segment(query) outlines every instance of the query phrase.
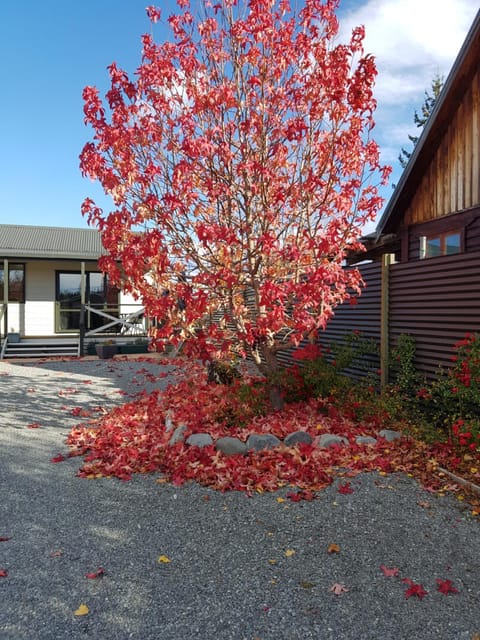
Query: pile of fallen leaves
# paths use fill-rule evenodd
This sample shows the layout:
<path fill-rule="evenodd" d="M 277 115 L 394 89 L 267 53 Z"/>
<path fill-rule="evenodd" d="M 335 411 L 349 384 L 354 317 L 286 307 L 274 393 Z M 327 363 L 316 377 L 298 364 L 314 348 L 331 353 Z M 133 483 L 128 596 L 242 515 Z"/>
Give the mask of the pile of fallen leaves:
<path fill-rule="evenodd" d="M 134 400 L 72 429 L 67 442 L 71 449 L 70 456 L 81 455 L 85 458 L 78 475 L 90 478 L 109 476 L 127 480 L 135 473 L 161 472 L 165 480 L 178 484 L 191 480 L 219 490 L 270 491 L 289 484 L 310 491 L 324 488 L 338 475 L 351 477 L 362 471 L 378 471 L 385 473 L 400 471 L 416 476 L 429 489 L 459 489 L 447 476 L 438 473 L 438 468 L 458 458 L 447 445 L 430 446 L 407 437 L 390 443 L 378 437 L 378 424 L 357 422 L 345 416 L 332 402 L 319 399 L 288 405 L 281 411 L 256 416 L 254 406 L 239 395 L 235 385 L 221 385 L 208 383 L 205 369 L 191 363 L 181 378 L 162 391 L 141 395 Z M 192 433 L 209 433 L 214 440 L 227 435 L 246 440 L 251 433 L 270 433 L 283 440 L 288 434 L 300 430 L 306 431 L 314 438 L 324 433 L 338 434 L 348 439 L 349 446 L 336 446 L 326 449 L 304 444 L 293 447 L 281 446 L 275 449 L 228 456 L 216 450 L 214 445 L 200 448 L 180 442 L 170 447 L 171 432 L 165 424 L 186 425 L 185 439 Z M 376 446 L 357 445 L 355 438 L 360 435 L 377 437 Z M 232 423 L 232 416 L 242 416 L 237 425 Z M 470 468 L 476 473 L 472 458 Z M 255 388 L 255 380 L 251 379 L 250 384 Z"/>

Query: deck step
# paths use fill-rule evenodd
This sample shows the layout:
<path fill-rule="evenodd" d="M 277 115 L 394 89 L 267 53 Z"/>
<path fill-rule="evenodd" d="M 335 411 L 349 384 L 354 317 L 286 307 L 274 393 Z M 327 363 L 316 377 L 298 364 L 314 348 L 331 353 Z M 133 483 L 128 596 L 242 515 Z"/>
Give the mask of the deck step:
<path fill-rule="evenodd" d="M 4 355 L 4 359 L 23 358 L 30 358 L 67 357 L 74 357 L 78 356 L 78 342 L 74 341 L 53 341 L 21 340 L 20 342 L 14 343 L 8 343 Z"/>

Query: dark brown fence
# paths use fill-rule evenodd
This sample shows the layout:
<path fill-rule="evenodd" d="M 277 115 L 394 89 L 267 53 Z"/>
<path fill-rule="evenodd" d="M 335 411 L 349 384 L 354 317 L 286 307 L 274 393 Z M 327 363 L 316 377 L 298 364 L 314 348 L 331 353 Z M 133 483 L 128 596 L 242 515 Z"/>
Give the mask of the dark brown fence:
<path fill-rule="evenodd" d="M 416 340 L 416 367 L 430 378 L 434 376 L 439 366 L 448 367 L 452 364 L 453 344 L 462 339 L 467 332 L 480 331 L 480 252 L 473 252 L 391 265 L 389 272 L 389 339 L 390 347 L 394 346 L 400 334 L 411 334 Z"/>
<path fill-rule="evenodd" d="M 345 303 L 335 308 L 335 316 L 329 321 L 325 330 L 321 333 L 319 341 L 322 346 L 329 347 L 334 343 L 340 344 L 346 336 L 352 334 L 353 331 L 359 331 L 364 337 L 373 339 L 378 345 L 380 344 L 381 324 L 381 264 L 377 262 L 358 266 L 365 284 L 362 293 L 356 300 L 356 304 Z M 293 363 L 292 350 L 279 352 L 279 361 L 285 366 Z M 376 371 L 379 367 L 379 356 L 372 354 L 368 358 L 368 367 Z M 364 375 L 367 363 L 363 362 L 361 369 L 351 369 L 347 372 L 354 377 Z"/>
<path fill-rule="evenodd" d="M 395 347 L 401 334 L 413 335 L 416 343 L 416 368 L 429 379 L 434 378 L 440 367 L 448 367 L 452 365 L 453 345 L 464 337 L 467 332 L 480 332 L 480 251 L 389 265 L 386 271 L 388 282 L 388 322 L 384 325 L 389 350 Z M 344 304 L 335 309 L 335 315 L 319 339 L 322 345 L 341 342 L 343 337 L 356 330 L 373 339 L 380 345 L 382 329 L 381 309 L 382 305 L 382 266 L 376 262 L 359 266 L 366 285 L 356 305 Z M 285 352 L 281 354 L 282 364 L 292 363 L 292 352 Z M 372 357 L 370 366 L 378 369 L 379 361 Z"/>

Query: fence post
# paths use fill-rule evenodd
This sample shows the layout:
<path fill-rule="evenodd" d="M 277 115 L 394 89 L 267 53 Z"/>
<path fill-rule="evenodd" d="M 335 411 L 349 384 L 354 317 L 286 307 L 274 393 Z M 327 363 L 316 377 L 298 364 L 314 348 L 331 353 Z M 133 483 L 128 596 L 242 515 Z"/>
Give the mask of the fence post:
<path fill-rule="evenodd" d="M 389 271 L 390 265 L 395 262 L 395 254 L 390 253 L 382 255 L 381 282 L 381 326 L 380 349 L 380 362 L 381 376 L 380 381 L 382 390 L 388 384 L 389 374 Z"/>

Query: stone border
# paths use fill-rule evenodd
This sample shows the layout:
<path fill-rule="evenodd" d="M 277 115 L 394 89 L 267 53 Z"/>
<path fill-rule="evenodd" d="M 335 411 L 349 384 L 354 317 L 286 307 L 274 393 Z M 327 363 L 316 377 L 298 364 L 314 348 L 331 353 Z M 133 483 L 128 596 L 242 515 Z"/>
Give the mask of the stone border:
<path fill-rule="evenodd" d="M 314 438 L 306 431 L 298 430 L 287 435 L 283 441 L 273 434 L 257 433 L 250 434 L 245 442 L 238 438 L 229 436 L 221 437 L 214 441 L 211 435 L 207 433 L 194 433 L 185 438 L 187 426 L 182 424 L 175 428 L 170 414 L 168 412 L 165 421 L 167 431 L 173 432 L 168 444 L 172 446 L 180 442 L 201 448 L 214 445 L 216 449 L 227 455 L 244 455 L 250 451 L 257 451 L 270 450 L 282 446 L 294 447 L 299 444 L 304 444 L 326 449 L 333 447 L 340 447 L 349 446 L 350 442 L 346 437 L 328 433 L 322 434 Z M 379 432 L 378 437 L 390 442 L 402 438 L 401 433 L 393 430 L 384 429 Z M 379 440 L 372 436 L 356 436 L 355 443 L 361 446 L 375 446 Z"/>

